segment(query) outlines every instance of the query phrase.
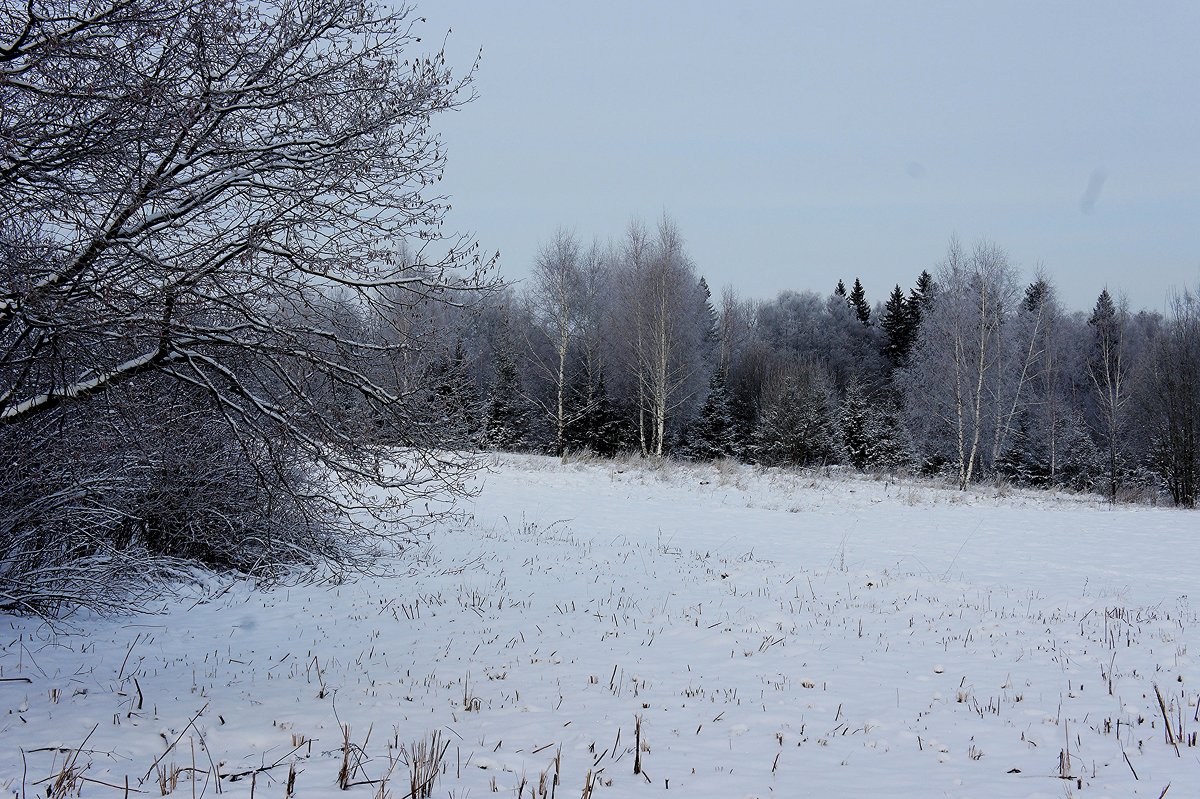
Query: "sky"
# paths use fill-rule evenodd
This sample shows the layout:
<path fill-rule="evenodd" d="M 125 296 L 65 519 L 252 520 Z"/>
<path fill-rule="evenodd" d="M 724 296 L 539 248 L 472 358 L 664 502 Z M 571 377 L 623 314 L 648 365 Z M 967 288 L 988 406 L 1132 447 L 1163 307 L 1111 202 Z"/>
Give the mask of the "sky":
<path fill-rule="evenodd" d="M 443 189 L 452 195 L 451 228 L 472 233 L 486 251 L 501 251 L 501 275 L 514 282 L 526 277 L 539 247 L 561 226 L 587 240 L 618 238 L 634 216 L 652 224 L 665 212 L 679 224 L 697 269 L 715 289 L 731 284 L 745 297 L 768 299 L 782 289 L 830 291 L 839 279 L 861 278 L 871 301 L 882 301 L 897 282 L 908 289 L 922 270 L 936 268 L 953 234 L 968 245 L 983 239 L 1002 246 L 1025 281 L 1043 266 L 1070 310 L 1090 309 L 1102 287 L 1125 295 L 1133 308 L 1164 309 L 1173 291 L 1200 285 L 1200 3 L 997 2 L 485 2 L 481 0 L 428 0 L 420 7 L 428 42 L 447 36 L 447 60 L 465 70 L 482 48 L 474 102 L 435 121 L 449 149 Z"/>

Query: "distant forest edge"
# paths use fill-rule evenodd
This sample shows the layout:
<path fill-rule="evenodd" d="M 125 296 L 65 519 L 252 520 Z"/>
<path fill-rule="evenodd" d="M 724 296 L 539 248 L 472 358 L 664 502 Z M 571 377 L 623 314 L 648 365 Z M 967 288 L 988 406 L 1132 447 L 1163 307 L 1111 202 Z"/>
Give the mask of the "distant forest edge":
<path fill-rule="evenodd" d="M 444 324 L 443 354 L 430 364 L 430 376 L 458 445 L 554 453 L 585 450 L 605 455 L 622 451 L 697 459 L 729 457 L 758 464 L 812 467 L 841 464 L 868 471 L 897 471 L 943 476 L 963 488 L 977 480 L 1000 479 L 1021 485 L 1100 492 L 1111 499 L 1166 500 L 1195 507 L 1200 421 L 1200 300 L 1188 291 L 1176 297 L 1171 313 L 1134 312 L 1103 288 L 1087 313 L 1063 309 L 1049 274 L 1022 286 L 1002 247 L 984 241 L 968 248 L 952 238 L 942 261 L 872 305 L 860 280 L 836 280 L 828 293 L 785 291 L 768 301 L 742 300 L 730 286 L 715 298 L 689 256 L 676 223 L 664 216 L 653 230 L 635 220 L 621 241 L 585 243 L 561 229 L 540 248 L 530 278 L 517 290 L 493 295 L 480 309 Z"/>

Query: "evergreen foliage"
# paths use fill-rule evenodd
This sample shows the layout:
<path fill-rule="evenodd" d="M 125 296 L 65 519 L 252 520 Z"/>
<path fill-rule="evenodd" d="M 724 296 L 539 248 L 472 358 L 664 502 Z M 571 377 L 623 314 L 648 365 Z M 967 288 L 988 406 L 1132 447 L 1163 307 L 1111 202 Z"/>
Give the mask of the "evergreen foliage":
<path fill-rule="evenodd" d="M 734 455 L 736 450 L 736 431 L 730 407 L 730 401 L 724 376 L 719 369 L 714 371 L 709 383 L 707 397 L 689 428 L 682 454 L 688 457 L 703 460 L 711 460 Z"/>
<path fill-rule="evenodd" d="M 430 388 L 431 419 L 438 428 L 447 445 L 458 448 L 469 447 L 478 439 L 480 431 L 479 427 L 480 403 L 473 380 L 470 375 L 466 352 L 461 337 L 456 343 L 454 352 L 450 357 L 436 359 L 427 372 L 427 384 Z"/>
<path fill-rule="evenodd" d="M 848 301 L 859 322 L 865 325 L 870 325 L 871 321 L 871 309 L 866 297 L 864 288 L 858 278 L 856 278 L 852 289 L 848 297 Z"/>
<path fill-rule="evenodd" d="M 754 439 L 754 456 L 758 462 L 768 465 L 795 465 L 802 466 L 825 465 L 839 462 L 843 453 L 839 434 L 831 411 L 832 393 L 825 378 L 811 364 L 786 369 L 774 378 L 766 398 Z"/>
<path fill-rule="evenodd" d="M 857 381 L 853 381 L 848 385 L 841 409 L 841 426 L 842 438 L 848 460 L 856 469 L 865 470 L 870 459 L 875 431 L 871 430 L 870 407 L 864 394 Z"/>
<path fill-rule="evenodd" d="M 856 380 L 848 385 L 840 410 L 840 426 L 843 445 L 847 460 L 859 471 L 880 470 L 893 470 L 906 467 L 911 460 L 911 448 L 901 424 L 899 410 L 891 405 L 870 398 Z"/>
<path fill-rule="evenodd" d="M 911 339 L 915 342 L 921 323 L 931 310 L 936 296 L 936 284 L 932 276 L 927 270 L 923 270 L 917 279 L 915 286 L 911 291 L 907 305 L 910 318 Z"/>
<path fill-rule="evenodd" d="M 1082 414 L 1078 414 L 1067 431 L 1064 447 L 1064 456 L 1055 485 L 1078 491 L 1095 491 L 1104 480 L 1105 470 L 1105 456 L 1088 433 Z"/>
<path fill-rule="evenodd" d="M 482 428 L 481 445 L 488 449 L 510 451 L 527 448 L 530 444 L 530 425 L 531 409 L 523 394 L 516 360 L 506 339 L 502 339 L 495 348 L 494 376 L 487 397 Z"/>
<path fill-rule="evenodd" d="M 1110 335 L 1110 329 L 1116 316 L 1116 308 L 1110 294 L 1105 287 L 1098 297 L 1092 312 L 1088 320 L 1089 325 L 1093 326 L 1097 332 L 1097 336 Z"/>
<path fill-rule="evenodd" d="M 1049 291 L 1049 286 L 1046 280 L 1040 278 L 1029 284 L 1022 299 L 1022 309 L 1030 313 L 1036 313 L 1040 310 L 1048 295 Z"/>
<path fill-rule="evenodd" d="M 606 388 L 604 370 L 599 369 L 596 383 L 575 394 L 572 399 L 572 415 L 565 434 L 566 447 L 568 451 L 590 451 L 602 456 L 611 457 L 620 450 L 622 441 L 621 422 Z"/>
<path fill-rule="evenodd" d="M 884 311 L 880 319 L 880 327 L 885 335 L 884 352 L 893 365 L 905 365 L 915 339 L 915 330 L 913 326 L 913 316 L 901 287 L 897 283 L 884 306 Z"/>

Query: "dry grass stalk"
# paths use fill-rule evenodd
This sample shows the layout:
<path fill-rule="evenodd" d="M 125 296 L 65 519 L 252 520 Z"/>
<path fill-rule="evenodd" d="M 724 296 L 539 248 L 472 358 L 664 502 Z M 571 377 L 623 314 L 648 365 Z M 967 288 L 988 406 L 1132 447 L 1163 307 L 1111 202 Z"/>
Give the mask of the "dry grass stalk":
<path fill-rule="evenodd" d="M 642 746 L 641 731 L 642 717 L 639 715 L 635 715 L 635 753 L 633 769 L 633 774 L 636 775 L 640 774 L 642 770 L 641 757 Z"/>
<path fill-rule="evenodd" d="M 343 758 L 341 767 L 338 776 L 338 787 L 343 790 L 348 790 L 350 778 L 350 753 L 351 749 L 350 738 L 350 724 L 342 725 L 344 743 L 343 748 Z"/>
<path fill-rule="evenodd" d="M 440 730 L 434 730 L 428 737 L 412 744 L 411 749 L 407 754 L 410 777 L 410 798 L 415 799 L 429 799 L 433 794 L 434 783 L 441 772 L 441 764 L 449 745 L 448 741 L 443 742 Z"/>

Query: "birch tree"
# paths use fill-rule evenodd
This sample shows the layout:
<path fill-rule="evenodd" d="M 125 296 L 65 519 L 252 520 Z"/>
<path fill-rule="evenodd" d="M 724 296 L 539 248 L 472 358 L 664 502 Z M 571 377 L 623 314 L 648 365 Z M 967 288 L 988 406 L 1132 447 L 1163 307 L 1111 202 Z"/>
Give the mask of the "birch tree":
<path fill-rule="evenodd" d="M 1115 303 L 1105 288 L 1099 296 L 1088 321 L 1092 333 L 1091 348 L 1087 364 L 1087 373 L 1092 387 L 1099 416 L 1099 431 L 1104 450 L 1107 473 L 1107 491 L 1109 501 L 1115 503 L 1120 480 L 1121 455 L 1127 407 L 1131 394 L 1131 367 L 1127 350 L 1128 313 L 1125 302 Z"/>
<path fill-rule="evenodd" d="M 1002 366 L 1002 327 L 1015 296 L 1015 281 L 1004 250 L 982 241 L 968 255 L 954 238 L 938 271 L 938 295 L 922 321 L 913 366 L 906 371 L 905 385 L 910 418 L 916 430 L 922 431 L 925 448 L 940 452 L 953 461 L 959 487 L 964 490 L 977 475 L 978 470 L 991 464 L 986 459 L 988 432 L 995 434 L 1002 404 L 997 404 Z"/>
<path fill-rule="evenodd" d="M 1053 283 L 1040 272 L 1037 279 L 1028 285 L 1011 328 L 1010 345 L 1014 362 L 1021 366 L 1010 378 L 1005 411 L 998 427 L 996 457 L 1006 456 L 1011 460 L 1024 460 L 1029 479 L 1051 485 L 1059 485 L 1064 443 L 1072 439 L 1071 422 L 1073 410 L 1069 395 L 1068 360 L 1065 353 L 1064 315 Z M 1009 452 L 1012 447 L 1021 451 L 1015 459 Z"/>
<path fill-rule="evenodd" d="M 639 445 L 644 455 L 662 457 L 667 451 L 670 430 L 677 421 L 676 412 L 691 410 L 708 379 L 701 350 L 711 331 L 712 318 L 705 291 L 686 252 L 682 235 L 673 221 L 664 214 L 652 239 L 640 222 L 630 224 L 622 253 L 621 302 L 619 317 L 623 322 L 625 361 L 635 389 Z"/>
<path fill-rule="evenodd" d="M 582 323 L 584 295 L 587 288 L 581 262 L 582 257 L 580 244 L 574 234 L 564 229 L 559 229 L 552 240 L 539 249 L 532 271 L 531 286 L 527 298 L 529 313 L 539 339 L 549 345 L 552 356 L 548 359 L 541 357 L 537 345 L 531 347 L 534 362 L 543 376 L 552 385 L 552 397 L 549 407 L 543 408 L 552 423 L 554 432 L 554 454 L 563 455 L 566 429 L 573 420 L 568 417 L 568 367 L 573 345 Z"/>

